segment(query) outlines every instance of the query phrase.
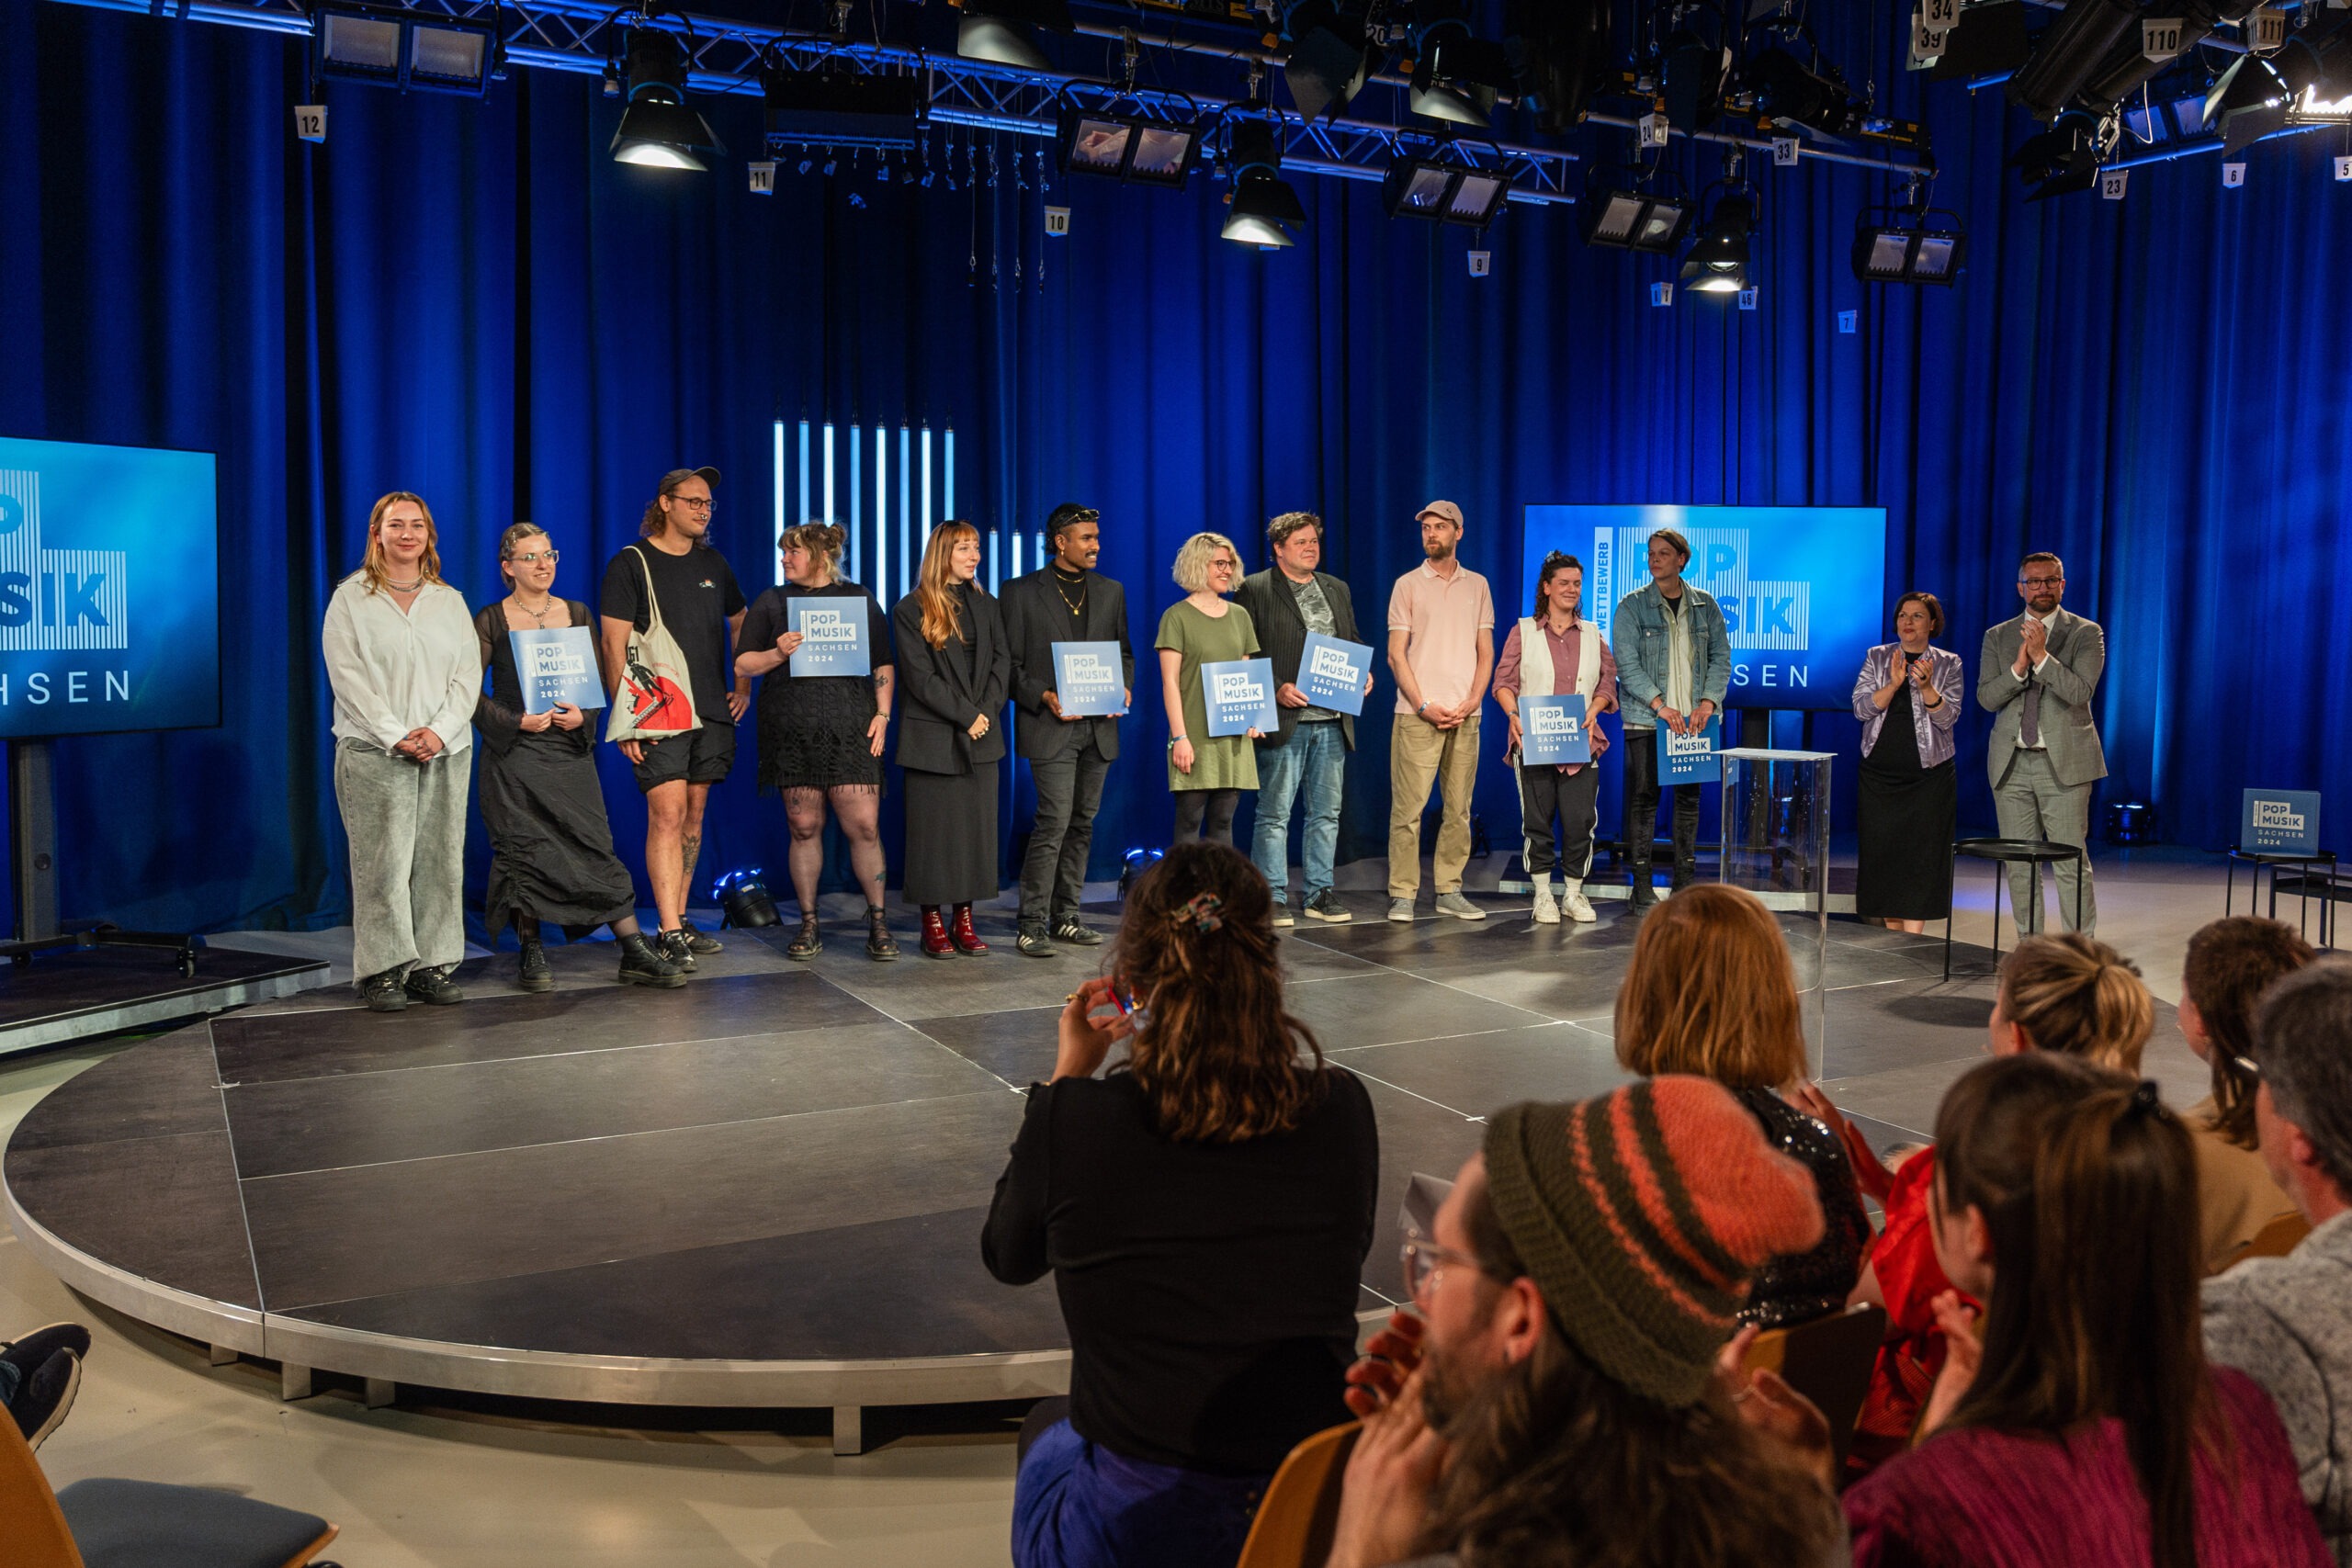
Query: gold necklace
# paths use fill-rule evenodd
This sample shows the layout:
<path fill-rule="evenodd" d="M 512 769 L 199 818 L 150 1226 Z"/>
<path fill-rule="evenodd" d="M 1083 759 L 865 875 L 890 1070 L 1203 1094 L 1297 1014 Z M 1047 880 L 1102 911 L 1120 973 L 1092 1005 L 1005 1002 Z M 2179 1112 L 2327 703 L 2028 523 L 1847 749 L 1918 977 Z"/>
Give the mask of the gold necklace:
<path fill-rule="evenodd" d="M 1088 592 L 1088 585 L 1082 573 L 1080 579 L 1080 591 L 1077 600 L 1074 604 L 1064 592 L 1055 568 L 1050 563 L 1047 570 L 1050 581 L 1057 594 L 1069 610 L 1074 617 L 1080 615 L 1085 606 Z"/>

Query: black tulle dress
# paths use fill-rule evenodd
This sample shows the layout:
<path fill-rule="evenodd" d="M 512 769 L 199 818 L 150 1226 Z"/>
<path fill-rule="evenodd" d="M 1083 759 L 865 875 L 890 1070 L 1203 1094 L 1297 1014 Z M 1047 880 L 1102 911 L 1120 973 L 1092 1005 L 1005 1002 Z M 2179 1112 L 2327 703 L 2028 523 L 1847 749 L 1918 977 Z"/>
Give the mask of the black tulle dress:
<path fill-rule="evenodd" d="M 793 676 L 786 663 L 762 678 L 757 702 L 758 779 L 763 793 L 854 786 L 881 790 L 884 779 L 884 759 L 873 753 L 867 730 L 878 709 L 872 676 Z M 877 671 L 895 662 L 888 623 L 870 592 L 855 583 L 837 582 L 813 589 L 788 584 L 765 591 L 749 607 L 738 643 L 740 651 L 767 649 L 791 629 L 789 604 L 799 598 L 850 598 L 864 601 L 870 668 Z"/>

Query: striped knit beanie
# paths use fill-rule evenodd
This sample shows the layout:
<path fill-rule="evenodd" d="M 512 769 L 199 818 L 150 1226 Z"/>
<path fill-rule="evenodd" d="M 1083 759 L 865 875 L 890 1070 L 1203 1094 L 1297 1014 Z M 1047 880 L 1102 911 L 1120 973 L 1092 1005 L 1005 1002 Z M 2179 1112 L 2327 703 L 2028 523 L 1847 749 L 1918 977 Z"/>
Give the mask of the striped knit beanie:
<path fill-rule="evenodd" d="M 1756 1269 L 1773 1257 L 1807 1250 L 1819 1243 L 1826 1229 L 1815 1182 L 1805 1168 L 1769 1147 L 1758 1123 L 1724 1088 L 1704 1077 L 1668 1075 L 1642 1081 L 1576 1104 L 1516 1104 L 1495 1116 L 1484 1139 L 1489 1195 L 1497 1218 L 1563 1334 L 1603 1372 L 1633 1390 L 1673 1407 L 1700 1399 Z"/>

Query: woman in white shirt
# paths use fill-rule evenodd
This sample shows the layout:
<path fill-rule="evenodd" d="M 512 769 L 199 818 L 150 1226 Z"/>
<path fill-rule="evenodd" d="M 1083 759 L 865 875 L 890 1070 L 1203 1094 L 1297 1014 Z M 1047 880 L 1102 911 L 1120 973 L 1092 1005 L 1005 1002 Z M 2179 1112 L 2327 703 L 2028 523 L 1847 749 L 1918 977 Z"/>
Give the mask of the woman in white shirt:
<path fill-rule="evenodd" d="M 447 976 L 463 957 L 462 864 L 471 756 L 471 721 L 483 678 L 479 640 L 462 595 L 441 580 L 436 531 L 423 498 L 397 491 L 379 499 L 371 513 L 363 567 L 338 585 L 326 612 L 322 644 L 334 696 L 335 790 L 350 846 L 356 983 L 370 1010 L 401 1011 L 411 1000 L 446 1004 L 464 999 Z"/>

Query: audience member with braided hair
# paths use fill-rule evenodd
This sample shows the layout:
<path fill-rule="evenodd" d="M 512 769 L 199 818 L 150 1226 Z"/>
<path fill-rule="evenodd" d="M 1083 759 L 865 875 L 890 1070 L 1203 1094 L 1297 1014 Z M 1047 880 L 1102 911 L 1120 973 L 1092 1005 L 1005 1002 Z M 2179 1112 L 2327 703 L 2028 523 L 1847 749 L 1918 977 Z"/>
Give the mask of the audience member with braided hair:
<path fill-rule="evenodd" d="M 1957 1284 L 1935 1304 L 1951 1346 L 1913 1450 L 1892 1459 L 1844 1495 L 1857 1568 L 2324 1568 L 2329 1559 L 2297 1483 L 2294 1455 L 2269 1396 L 2244 1373 L 2208 1366 L 2199 1333 L 2198 1237 L 2179 1218 L 2195 1204 L 2196 1158 L 2182 1120 L 2160 1104 L 2154 1086 L 2083 1060 L 2038 1052 L 1978 1066 L 1953 1086 L 1938 1114 L 1932 1233 L 1943 1269 Z M 1986 1303 L 1981 1337 L 1959 1290 Z"/>
<path fill-rule="evenodd" d="M 2312 962 L 2315 952 L 2296 931 L 2278 920 L 2248 916 L 2214 920 L 2194 932 L 2188 944 L 2178 1019 L 2183 1035 L 2210 1067 L 2213 1093 L 2185 1113 L 2198 1153 L 2202 1257 L 2209 1274 L 2234 1262 L 2267 1224 L 2295 1211 L 2293 1201 L 2270 1177 L 2260 1145 L 2255 1107 L 2258 1081 L 2252 1068 L 2254 1020 L 2265 996 L 2280 980 Z"/>
<path fill-rule="evenodd" d="M 1250 862 L 1228 845 L 1179 844 L 1131 888 L 1106 977 L 1087 981 L 1064 1008 L 1052 1080 L 1035 1087 L 981 1238 L 984 1261 L 998 1280 L 1023 1285 L 1053 1271 L 1072 1350 L 1069 1414 L 1025 1448 L 1016 1478 L 1012 1560 L 1022 1568 L 1186 1568 L 1235 1560 L 1271 1472 L 1299 1439 L 1346 1418 L 1342 1378 L 1353 1356 L 1361 1267 L 1371 1244 L 1379 1170 L 1377 1133 L 1368 1093 L 1352 1075 L 1327 1065 L 1313 1033 L 1285 1010 L 1270 888 Z M 1124 1059 L 1096 1077 L 1113 1044 L 1125 1042 Z"/>
<path fill-rule="evenodd" d="M 1855 1292 L 1855 1300 L 1883 1303 L 1888 1313 L 1887 1333 L 1849 1458 L 1853 1470 L 1865 1470 L 1908 1443 L 1942 1361 L 1945 1348 L 1932 1303 L 1952 1286 L 1937 1263 L 1928 1201 L 1937 1164 L 1932 1147 L 1914 1155 L 1890 1175 L 1856 1129 L 1823 1100 L 1813 1108 L 1839 1132 L 1864 1191 L 1880 1200 L 1885 1218 Z M 2136 1077 L 2154 1021 L 2154 1006 L 2135 965 L 2093 937 L 2070 933 L 2028 936 L 2003 960 L 1988 1031 L 1990 1051 L 1997 1056 L 2033 1051 L 2074 1056 Z"/>

